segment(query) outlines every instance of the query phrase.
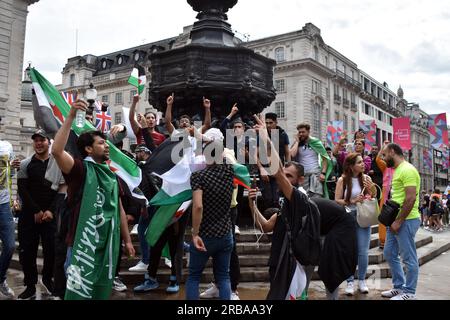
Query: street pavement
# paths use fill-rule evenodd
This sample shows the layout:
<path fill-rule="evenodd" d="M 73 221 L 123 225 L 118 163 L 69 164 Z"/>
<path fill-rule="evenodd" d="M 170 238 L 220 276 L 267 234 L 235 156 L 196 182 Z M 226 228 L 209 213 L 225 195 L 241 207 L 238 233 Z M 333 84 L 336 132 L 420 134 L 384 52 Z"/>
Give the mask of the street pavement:
<path fill-rule="evenodd" d="M 450 251 L 447 251 L 430 261 L 420 267 L 417 291 L 416 295 L 419 300 L 450 300 L 450 283 L 449 279 L 450 271 Z M 178 294 L 168 294 L 164 291 L 168 284 L 161 284 L 160 288 L 150 293 L 137 295 L 134 294 L 130 286 L 127 291 L 122 293 L 114 292 L 111 297 L 112 300 L 184 300 L 185 296 L 184 285 L 182 285 Z M 370 290 L 369 294 L 363 294 L 356 292 L 354 296 L 348 298 L 344 293 L 345 283 L 341 284 L 339 300 L 383 300 L 380 292 L 391 288 L 391 279 L 372 279 L 369 277 L 366 282 Z M 268 283 L 243 283 L 239 285 L 238 290 L 241 300 L 264 300 L 267 294 L 269 287 Z M 7 282 L 14 291 L 16 296 L 24 289 L 23 284 L 23 275 L 20 271 L 14 270 L 9 270 Z M 325 300 L 325 289 L 322 281 L 312 281 L 309 290 L 309 300 Z M 450 243 L 450 228 L 439 233 L 427 231 L 421 228 L 418 233 L 433 235 L 433 244 L 438 245 L 445 243 Z M 37 299 L 47 300 L 49 298 L 41 293 L 43 288 L 38 283 L 37 288 Z M 201 289 L 204 290 L 209 284 L 201 284 Z"/>

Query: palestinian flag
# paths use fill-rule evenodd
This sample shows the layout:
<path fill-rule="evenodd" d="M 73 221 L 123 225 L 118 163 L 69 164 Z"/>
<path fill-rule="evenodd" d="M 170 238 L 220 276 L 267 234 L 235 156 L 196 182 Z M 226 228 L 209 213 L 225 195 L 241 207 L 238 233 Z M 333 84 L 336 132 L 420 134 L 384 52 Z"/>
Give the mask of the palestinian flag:
<path fill-rule="evenodd" d="M 149 161 L 149 169 L 163 181 L 161 190 L 151 199 L 150 204 L 159 207 L 151 221 L 146 233 L 147 242 L 152 246 L 156 243 L 166 227 L 175 222 L 184 214 L 191 204 L 192 200 L 192 192 L 190 182 L 190 178 L 192 173 L 205 167 L 203 159 L 203 167 L 199 162 L 199 157 L 195 157 L 194 152 L 196 148 L 196 140 L 189 138 L 189 144 L 185 138 L 182 142 L 167 140 L 156 149 Z M 234 182 L 243 186 L 249 189 L 250 183 L 250 178 L 249 173 L 246 167 L 236 163 L 233 167 L 235 174 Z M 180 159 L 177 163 L 174 163 L 171 155 Z"/>
<path fill-rule="evenodd" d="M 56 127 L 55 133 L 69 113 L 71 107 L 57 89 L 35 69 L 32 67 L 29 73 L 31 78 L 37 101 L 33 106 L 36 123 L 48 133 L 55 129 L 52 126 Z M 143 202 L 147 202 L 146 198 L 138 188 L 141 181 L 141 171 L 134 160 L 131 159 L 114 146 L 108 139 L 107 141 L 110 152 L 110 159 L 108 162 L 110 169 L 120 177 L 127 185 L 132 196 L 136 199 Z M 96 130 L 90 122 L 86 121 L 84 127 L 80 128 L 73 124 L 72 130 L 78 137 L 83 131 Z"/>
<path fill-rule="evenodd" d="M 141 66 L 137 65 L 132 71 L 131 75 L 128 80 L 128 83 L 137 88 L 138 89 L 138 93 L 139 95 L 144 91 L 146 82 L 146 77 L 144 68 Z"/>

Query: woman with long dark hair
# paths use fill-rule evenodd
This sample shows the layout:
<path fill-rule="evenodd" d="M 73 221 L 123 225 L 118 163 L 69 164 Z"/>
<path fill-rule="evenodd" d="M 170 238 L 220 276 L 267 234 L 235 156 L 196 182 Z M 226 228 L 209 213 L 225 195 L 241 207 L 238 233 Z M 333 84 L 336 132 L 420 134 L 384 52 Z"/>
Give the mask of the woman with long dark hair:
<path fill-rule="evenodd" d="M 357 224 L 356 219 L 357 209 L 356 204 L 363 201 L 367 197 L 372 197 L 376 195 L 376 191 L 370 177 L 364 174 L 365 166 L 363 159 L 360 153 L 349 153 L 345 159 L 344 164 L 344 172 L 337 182 L 335 197 L 335 201 L 339 204 L 346 207 L 347 211 L 355 218 L 355 224 Z M 368 293 L 369 291 L 365 282 L 365 278 L 368 266 L 368 252 L 370 244 L 371 227 L 363 228 L 357 225 L 358 266 L 359 289 L 361 293 Z M 354 295 L 354 276 L 350 276 L 347 280 L 347 287 L 345 291 L 347 295 Z"/>

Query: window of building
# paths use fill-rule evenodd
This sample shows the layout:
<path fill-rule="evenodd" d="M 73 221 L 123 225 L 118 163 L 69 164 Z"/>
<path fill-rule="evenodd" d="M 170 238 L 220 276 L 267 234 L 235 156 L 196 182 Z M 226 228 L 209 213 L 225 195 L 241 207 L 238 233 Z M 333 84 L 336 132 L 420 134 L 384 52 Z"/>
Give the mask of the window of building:
<path fill-rule="evenodd" d="M 340 116 L 339 111 L 335 111 L 335 121 L 339 121 L 340 120 Z"/>
<path fill-rule="evenodd" d="M 314 59 L 317 61 L 319 61 L 319 51 L 317 47 L 315 45 L 314 48 Z"/>
<path fill-rule="evenodd" d="M 352 69 L 351 74 L 352 81 L 354 78 L 354 72 Z"/>
<path fill-rule="evenodd" d="M 344 88 L 343 89 L 343 99 L 348 100 L 348 90 Z"/>
<path fill-rule="evenodd" d="M 337 72 L 338 68 L 338 60 L 335 59 L 334 61 L 335 63 L 335 69 Z"/>
<path fill-rule="evenodd" d="M 115 104 L 123 104 L 123 96 L 122 92 L 119 92 L 115 93 Z"/>
<path fill-rule="evenodd" d="M 24 123 L 25 118 L 24 120 L 24 118 L 20 118 L 20 126 L 23 127 Z"/>
<path fill-rule="evenodd" d="M 109 103 L 109 95 L 102 95 L 102 99 L 101 97 L 102 102 L 107 103 Z"/>
<path fill-rule="evenodd" d="M 356 95 L 353 93 L 350 94 L 351 102 L 352 104 L 356 104 Z"/>
<path fill-rule="evenodd" d="M 343 117 L 343 127 L 344 131 L 348 131 L 348 117 L 349 116 L 345 115 Z"/>
<path fill-rule="evenodd" d="M 137 93 L 137 90 L 131 90 L 130 93 L 130 102 L 132 102 L 133 98 Z"/>
<path fill-rule="evenodd" d="M 331 119 L 330 118 L 330 110 L 328 107 L 326 110 L 326 117 L 327 125 L 329 123 Z"/>
<path fill-rule="evenodd" d="M 313 128 L 315 136 L 320 137 L 321 135 L 321 123 L 322 121 L 321 117 L 322 109 L 320 105 L 316 104 L 313 107 Z"/>
<path fill-rule="evenodd" d="M 364 113 L 368 115 L 371 115 L 372 109 L 371 111 L 372 107 L 370 105 L 366 104 L 364 104 L 365 108 L 364 109 Z"/>
<path fill-rule="evenodd" d="M 346 74 L 346 67 L 347 66 L 343 65 L 343 72 L 345 76 Z"/>
<path fill-rule="evenodd" d="M 281 93 L 285 92 L 285 80 L 283 79 L 278 79 L 280 80 L 275 80 L 275 88 L 277 92 L 277 93 Z"/>
<path fill-rule="evenodd" d="M 334 93 L 335 97 L 340 97 L 340 87 L 336 84 L 333 85 Z"/>
<path fill-rule="evenodd" d="M 353 116 L 351 119 L 351 128 L 352 132 L 356 132 L 356 120 Z"/>
<path fill-rule="evenodd" d="M 328 58 L 326 55 L 324 58 L 325 66 L 328 67 L 329 67 L 328 62 Z"/>
<path fill-rule="evenodd" d="M 278 118 L 285 118 L 285 102 L 283 101 L 281 102 L 276 102 L 275 105 L 275 113 L 276 113 Z"/>
<path fill-rule="evenodd" d="M 279 47 L 275 49 L 275 58 L 276 62 L 281 62 L 285 61 L 285 51 L 283 47 Z"/>
<path fill-rule="evenodd" d="M 75 85 L 75 74 L 70 74 L 70 87 L 76 86 Z"/>
<path fill-rule="evenodd" d="M 114 118 L 115 124 L 120 124 L 122 121 L 122 113 L 120 112 L 116 112 L 115 115 L 115 120 Z"/>
<path fill-rule="evenodd" d="M 377 117 L 379 121 L 382 121 L 383 119 L 383 112 L 379 110 L 377 110 Z"/>
<path fill-rule="evenodd" d="M 319 94 L 320 94 L 321 89 L 321 85 L 320 81 L 316 80 L 313 79 L 312 82 L 312 93 Z"/>

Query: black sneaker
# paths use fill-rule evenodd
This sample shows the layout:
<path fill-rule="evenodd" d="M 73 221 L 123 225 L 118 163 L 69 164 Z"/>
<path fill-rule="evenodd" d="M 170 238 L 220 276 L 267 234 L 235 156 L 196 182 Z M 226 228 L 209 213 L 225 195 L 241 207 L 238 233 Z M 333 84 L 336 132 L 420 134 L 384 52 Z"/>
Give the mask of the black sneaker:
<path fill-rule="evenodd" d="M 20 300 L 34 300 L 36 297 L 36 290 L 35 286 L 27 286 L 25 290 L 20 294 L 19 294 L 17 299 Z"/>
<path fill-rule="evenodd" d="M 42 279 L 41 281 L 41 285 L 42 285 L 44 289 L 43 294 L 50 295 L 54 294 L 53 293 L 54 285 L 52 280 Z"/>

